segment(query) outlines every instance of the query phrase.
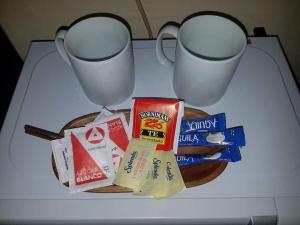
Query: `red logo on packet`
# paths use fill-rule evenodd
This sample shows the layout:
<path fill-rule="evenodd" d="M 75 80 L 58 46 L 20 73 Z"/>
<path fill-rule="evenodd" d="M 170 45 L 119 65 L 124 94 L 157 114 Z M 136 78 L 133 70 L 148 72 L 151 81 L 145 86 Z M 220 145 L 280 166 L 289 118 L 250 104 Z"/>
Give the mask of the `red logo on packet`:
<path fill-rule="evenodd" d="M 88 183 L 95 181 L 103 180 L 108 179 L 108 178 L 102 170 L 80 142 L 72 132 L 71 134 L 71 139 L 73 150 L 74 171 L 75 173 L 75 181 L 76 185 L 78 185 Z"/>
<path fill-rule="evenodd" d="M 163 125 L 161 124 L 163 123 L 158 121 L 160 120 L 156 119 L 148 118 L 150 119 L 145 119 L 145 127 L 160 129 L 162 129 Z"/>
<path fill-rule="evenodd" d="M 98 144 L 102 142 L 104 138 L 105 134 L 104 130 L 98 127 L 92 127 L 94 128 L 90 128 L 86 133 L 85 136 L 87 141 L 92 144 Z"/>

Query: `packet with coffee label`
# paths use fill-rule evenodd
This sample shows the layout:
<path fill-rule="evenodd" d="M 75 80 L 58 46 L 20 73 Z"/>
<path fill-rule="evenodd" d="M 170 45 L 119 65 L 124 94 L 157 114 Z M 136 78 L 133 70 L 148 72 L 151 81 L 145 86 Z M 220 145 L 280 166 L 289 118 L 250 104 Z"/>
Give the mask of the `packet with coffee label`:
<path fill-rule="evenodd" d="M 67 149 L 70 155 L 69 168 L 69 189 L 70 193 L 73 193 L 111 185 L 115 175 L 111 150 L 107 148 L 108 130 L 106 124 L 99 124 L 92 127 L 74 128 L 76 129 L 65 130 L 65 137 Z"/>
<path fill-rule="evenodd" d="M 176 155 L 176 160 L 179 166 L 188 166 L 195 165 L 210 161 L 215 161 L 232 162 L 236 162 L 241 160 L 241 156 L 239 148 L 239 146 L 233 145 L 231 146 L 227 146 L 222 150 L 219 152 L 212 155 L 204 155 L 206 156 L 194 154 L 196 155 L 191 154 L 181 155 Z"/>
<path fill-rule="evenodd" d="M 182 120 L 181 125 L 180 131 L 182 134 L 194 132 L 216 132 L 225 131 L 226 127 L 226 122 L 225 113 L 219 113 L 221 114 L 211 115 L 205 118 L 199 118 L 184 120 Z"/>
<path fill-rule="evenodd" d="M 146 180 L 146 178 L 151 162 L 154 153 L 156 149 L 156 143 L 151 141 L 138 139 L 130 140 L 124 156 L 120 165 L 114 181 L 114 184 L 132 189 L 134 191 L 140 190 L 140 188 Z"/>
<path fill-rule="evenodd" d="M 230 145 L 245 146 L 245 137 L 243 127 L 234 127 L 236 128 L 231 128 L 226 130 L 222 132 L 212 132 L 204 133 L 196 132 L 184 134 L 180 134 L 178 145 L 179 147 L 190 146 L 226 146 Z"/>
<path fill-rule="evenodd" d="M 139 195 L 146 195 L 151 196 L 157 199 L 167 198 L 185 189 L 186 188 L 177 163 L 173 151 L 156 151 L 154 155 L 152 160 L 150 169 L 147 176 L 147 181 L 143 184 L 139 190 L 134 192 L 134 194 Z"/>
<path fill-rule="evenodd" d="M 153 141 L 157 143 L 157 150 L 171 151 L 172 149 L 176 153 L 177 151 L 181 120 L 184 114 L 184 102 L 177 99 L 157 98 L 135 98 L 132 102 L 130 117 L 130 122 L 129 129 L 131 134 L 133 138 L 138 138 Z"/>

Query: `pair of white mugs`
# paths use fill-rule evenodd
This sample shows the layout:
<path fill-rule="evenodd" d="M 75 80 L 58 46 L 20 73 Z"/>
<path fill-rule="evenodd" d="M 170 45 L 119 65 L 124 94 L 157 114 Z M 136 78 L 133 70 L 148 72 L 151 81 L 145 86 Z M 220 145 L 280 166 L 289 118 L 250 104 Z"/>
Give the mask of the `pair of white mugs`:
<path fill-rule="evenodd" d="M 241 27 L 231 20 L 219 15 L 208 15 L 204 14 L 187 19 L 179 28 L 173 25 L 166 25 L 158 34 L 156 45 L 156 54 L 159 62 L 174 72 L 173 85 L 177 97 L 194 106 L 207 106 L 216 103 L 224 94 L 238 65 L 247 44 L 247 37 Z M 112 105 L 120 103 L 129 97 L 133 93 L 135 82 L 133 53 L 130 33 L 126 25 L 119 20 L 112 17 L 101 16 L 88 18 L 76 23 L 67 30 L 61 30 L 57 32 L 55 39 L 56 46 L 58 51 L 67 64 L 72 67 L 84 91 L 90 100 L 99 105 Z M 177 39 L 174 62 L 165 56 L 162 46 L 162 37 L 167 34 Z"/>

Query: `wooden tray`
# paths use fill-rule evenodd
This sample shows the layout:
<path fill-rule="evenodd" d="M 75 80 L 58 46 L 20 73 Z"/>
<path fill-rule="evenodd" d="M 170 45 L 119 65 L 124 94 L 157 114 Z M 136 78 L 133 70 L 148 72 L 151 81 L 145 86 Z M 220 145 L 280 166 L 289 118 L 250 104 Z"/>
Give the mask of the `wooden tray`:
<path fill-rule="evenodd" d="M 186 186 L 188 188 L 204 184 L 214 179 L 222 173 L 225 169 L 227 165 L 227 162 L 222 162 L 212 161 L 196 165 L 180 167 L 181 173 Z M 88 123 L 93 121 L 99 113 L 93 113 L 83 116 L 79 117 L 71 121 L 64 126 L 59 133 L 60 137 L 64 135 L 64 130 L 83 126 Z M 212 154 L 216 153 L 222 149 L 222 147 L 179 147 L 178 150 L 178 154 Z M 127 188 L 115 185 L 104 187 L 93 189 L 86 192 L 101 193 L 112 193 L 127 192 L 131 192 L 131 190 Z M 209 115 L 205 112 L 190 108 L 185 108 L 184 119 L 200 118 L 204 118 Z M 126 109 L 127 110 L 119 110 L 114 112 L 116 113 L 123 112 L 128 122 L 130 115 L 130 111 Z M 52 167 L 55 175 L 58 179 L 58 174 L 54 158 L 52 153 Z M 68 186 L 68 183 L 63 184 Z"/>

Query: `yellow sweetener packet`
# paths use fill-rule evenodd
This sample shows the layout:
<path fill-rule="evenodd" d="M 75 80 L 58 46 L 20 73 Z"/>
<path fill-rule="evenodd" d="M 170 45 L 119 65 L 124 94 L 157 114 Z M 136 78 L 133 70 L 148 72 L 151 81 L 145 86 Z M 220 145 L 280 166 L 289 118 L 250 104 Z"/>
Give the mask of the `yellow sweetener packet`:
<path fill-rule="evenodd" d="M 145 183 L 153 155 L 156 149 L 156 143 L 148 140 L 134 139 L 130 140 L 128 145 L 124 156 L 117 172 L 116 177 L 113 183 L 117 185 L 129 188 L 135 191 L 139 190 L 144 183 Z"/>
<path fill-rule="evenodd" d="M 157 199 L 167 198 L 185 189 L 186 188 L 173 152 L 171 151 L 156 151 L 153 156 L 152 162 L 147 177 L 147 181 L 143 184 L 139 190 L 134 192 L 134 194 L 139 195 L 146 195 L 151 196 Z"/>

